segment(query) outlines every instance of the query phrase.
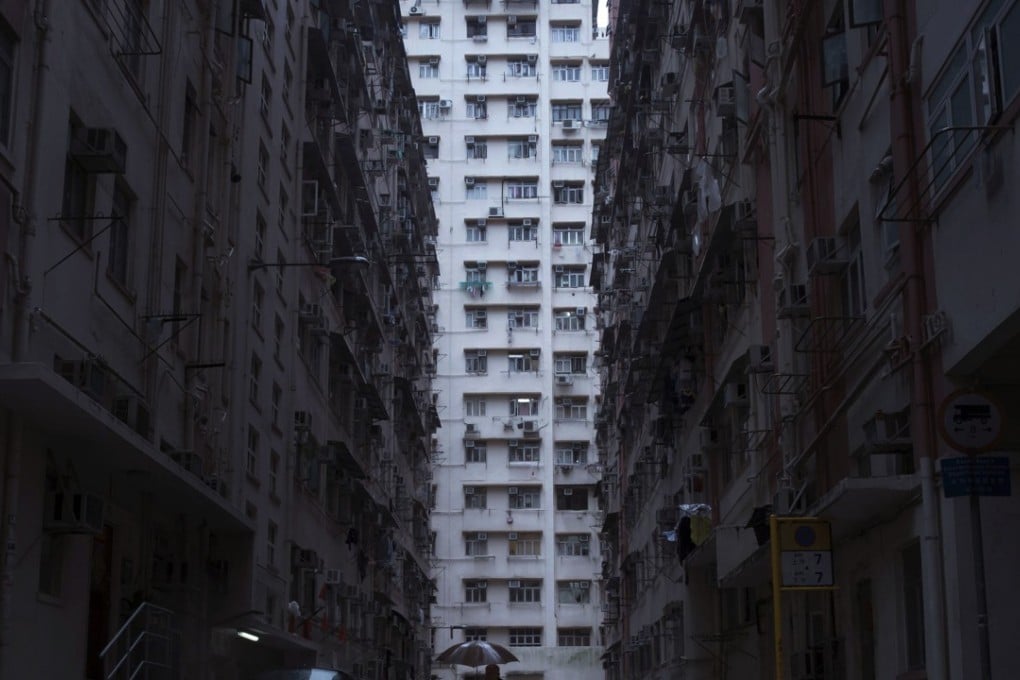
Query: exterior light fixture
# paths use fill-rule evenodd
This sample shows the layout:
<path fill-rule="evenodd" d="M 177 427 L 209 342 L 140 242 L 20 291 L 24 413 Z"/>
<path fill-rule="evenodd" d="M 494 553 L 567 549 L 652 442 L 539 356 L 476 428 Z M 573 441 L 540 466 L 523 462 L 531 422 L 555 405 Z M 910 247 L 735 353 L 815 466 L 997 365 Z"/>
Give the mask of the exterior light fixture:
<path fill-rule="evenodd" d="M 242 630 L 237 630 L 237 636 L 243 639 L 253 642 L 258 642 L 261 638 L 257 635 L 248 631 Z"/>

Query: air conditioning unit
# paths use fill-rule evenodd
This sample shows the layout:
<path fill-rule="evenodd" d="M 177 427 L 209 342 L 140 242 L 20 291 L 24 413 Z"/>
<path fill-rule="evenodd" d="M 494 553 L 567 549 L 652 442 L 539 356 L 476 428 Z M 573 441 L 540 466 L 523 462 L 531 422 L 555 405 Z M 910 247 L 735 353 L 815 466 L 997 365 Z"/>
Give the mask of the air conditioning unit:
<path fill-rule="evenodd" d="M 485 55 L 481 55 L 477 56 L 476 60 L 479 65 L 485 65 L 487 62 L 487 56 Z"/>
<path fill-rule="evenodd" d="M 477 587 L 480 589 L 487 589 L 487 580 L 481 580 L 476 582 Z"/>
<path fill-rule="evenodd" d="M 562 490 L 562 495 L 565 496 L 572 496 L 573 494 L 573 489 L 568 487 Z"/>
<path fill-rule="evenodd" d="M 428 139 L 428 143 L 432 145 L 438 144 L 439 142 L 439 137 L 437 136 L 429 136 Z"/>
<path fill-rule="evenodd" d="M 475 144 L 475 137 L 470 135 L 469 136 L 465 136 L 464 140 L 466 145 L 471 146 Z"/>
<path fill-rule="evenodd" d="M 508 540 L 513 541 L 518 540 L 518 532 L 508 532 L 507 536 Z"/>
<path fill-rule="evenodd" d="M 472 424 L 466 424 L 465 429 L 465 438 L 474 438 L 478 436 L 479 432 L 476 425 Z"/>
<path fill-rule="evenodd" d="M 555 381 L 557 385 L 568 386 L 573 384 L 573 376 L 566 374 L 560 374 L 555 376 Z"/>
<path fill-rule="evenodd" d="M 530 350 L 529 351 L 529 355 L 534 358 L 536 358 L 540 356 L 540 349 L 532 349 Z"/>
<path fill-rule="evenodd" d="M 476 102 L 479 103 L 484 103 L 488 100 L 486 95 L 477 95 L 476 98 Z"/>
<path fill-rule="evenodd" d="M 54 491 L 46 494 L 43 522 L 44 530 L 51 533 L 73 533 L 96 534 L 102 533 L 104 526 L 105 502 L 101 497 L 88 493 L 65 491 Z"/>
<path fill-rule="evenodd" d="M 475 448 L 475 442 L 471 440 L 467 440 L 463 442 L 466 449 L 470 449 Z"/>
<path fill-rule="evenodd" d="M 810 312 L 807 287 L 803 284 L 784 283 L 779 289 L 777 295 L 777 317 L 784 318 L 806 315 Z"/>
<path fill-rule="evenodd" d="M 452 100 L 446 99 L 441 99 L 439 102 L 439 109 L 448 109 L 452 108 Z"/>
<path fill-rule="evenodd" d="M 324 580 L 326 585 L 338 585 L 342 583 L 342 571 L 338 568 L 329 568 L 325 570 Z"/>
<path fill-rule="evenodd" d="M 433 56 L 428 59 L 430 65 L 438 65 L 440 62 L 440 58 L 436 56 Z"/>
<path fill-rule="evenodd" d="M 476 540 L 482 541 L 487 540 L 488 537 L 486 532 L 477 532 L 476 535 Z"/>
<path fill-rule="evenodd" d="M 529 135 L 527 139 L 528 143 L 533 144 L 537 143 L 538 139 L 538 135 Z"/>
<path fill-rule="evenodd" d="M 508 583 L 508 588 L 515 589 L 520 588 L 521 586 L 521 581 L 519 580 L 509 580 Z"/>
<path fill-rule="evenodd" d="M 503 217 L 503 207 L 489 207 L 489 217 Z"/>
<path fill-rule="evenodd" d="M 508 261 L 506 265 L 508 270 L 516 270 L 518 267 L 518 263 L 515 261 Z"/>
<path fill-rule="evenodd" d="M 735 113 L 735 89 L 733 85 L 723 85 L 716 88 L 716 112 L 719 117 L 732 117 Z"/>
<path fill-rule="evenodd" d="M 487 34 L 476 34 L 472 38 L 474 42 L 478 43 L 482 43 L 487 42 Z"/>
<path fill-rule="evenodd" d="M 428 180 L 428 186 L 431 188 L 437 188 L 439 185 L 439 178 L 437 177 L 429 177 Z"/>
<path fill-rule="evenodd" d="M 835 274 L 841 272 L 849 263 L 848 254 L 842 239 L 835 237 L 817 237 L 810 242 L 806 255 L 809 273 L 813 275 L 826 274 Z"/>
<path fill-rule="evenodd" d="M 756 373 L 771 372 L 773 368 L 771 349 L 770 345 L 751 345 L 748 351 L 748 373 Z"/>
<path fill-rule="evenodd" d="M 527 434 L 533 434 L 538 432 L 538 430 L 536 422 L 532 420 L 522 422 L 522 427 L 523 431 Z"/>
<path fill-rule="evenodd" d="M 310 429 L 312 421 L 312 414 L 308 411 L 298 410 L 294 412 L 294 427 L 299 430 L 306 430 Z"/>
<path fill-rule="evenodd" d="M 554 265 L 553 269 L 555 274 L 556 273 L 563 273 L 566 271 L 566 267 L 563 265 Z"/>
<path fill-rule="evenodd" d="M 576 121 L 568 119 L 562 121 L 562 126 L 564 130 L 572 130 L 579 126 Z"/>
<path fill-rule="evenodd" d="M 590 588 L 590 582 L 588 581 L 580 581 L 579 584 L 580 589 L 584 590 Z"/>
<path fill-rule="evenodd" d="M 483 25 L 487 24 L 487 16 L 483 15 L 475 17 L 475 22 L 479 25 Z"/>
<path fill-rule="evenodd" d="M 475 184 L 475 178 L 471 176 L 467 176 L 464 178 L 464 182 L 466 186 L 474 186 Z"/>
<path fill-rule="evenodd" d="M 527 55 L 527 61 L 529 64 L 533 64 L 537 63 L 538 57 L 538 55 L 534 54 L 529 54 L 531 55 Z"/>
<path fill-rule="evenodd" d="M 553 181 L 552 184 L 553 188 L 562 188 L 565 186 L 565 182 L 561 180 L 556 180 L 558 181 Z"/>
<path fill-rule="evenodd" d="M 579 317 L 581 317 L 585 316 L 586 312 L 586 308 L 582 307 L 579 307 L 575 309 L 575 315 Z"/>
<path fill-rule="evenodd" d="M 475 221 L 477 227 L 486 227 L 487 225 L 487 219 L 485 218 L 480 218 Z"/>
<path fill-rule="evenodd" d="M 467 495 L 474 495 L 475 493 L 475 488 L 472 486 L 465 486 L 464 488 L 463 486 L 464 494 Z"/>
<path fill-rule="evenodd" d="M 125 142 L 116 130 L 109 128 L 85 128 L 78 131 L 72 141 L 71 154 L 74 159 L 85 172 L 93 174 L 124 174 L 126 170 L 126 161 L 127 147 Z"/>
<path fill-rule="evenodd" d="M 487 261 L 477 261 L 476 264 L 476 268 L 480 271 L 485 271 L 487 268 Z M 481 225 L 479 226 L 483 226 L 485 225 Z"/>
<path fill-rule="evenodd" d="M 517 16 L 515 15 L 508 15 L 506 19 L 507 26 L 508 25 L 516 25 L 517 21 Z"/>
<path fill-rule="evenodd" d="M 518 487 L 508 487 L 508 494 L 511 495 L 518 495 L 519 491 Z"/>
<path fill-rule="evenodd" d="M 515 99 L 515 103 L 520 104 L 524 104 L 528 103 L 528 98 L 525 96 L 516 96 Z"/>
<path fill-rule="evenodd" d="M 408 14 L 413 16 L 420 15 L 424 13 L 422 9 L 419 5 L 412 5 L 408 10 Z"/>
<path fill-rule="evenodd" d="M 533 219 L 531 218 L 526 218 L 522 219 L 522 226 L 533 226 Z"/>

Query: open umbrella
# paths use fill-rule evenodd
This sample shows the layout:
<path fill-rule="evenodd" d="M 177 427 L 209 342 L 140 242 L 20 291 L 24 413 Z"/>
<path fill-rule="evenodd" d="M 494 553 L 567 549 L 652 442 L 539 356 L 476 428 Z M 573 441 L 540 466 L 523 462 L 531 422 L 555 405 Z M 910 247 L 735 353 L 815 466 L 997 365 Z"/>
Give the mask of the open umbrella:
<path fill-rule="evenodd" d="M 493 664 L 500 664 L 519 661 L 519 659 L 503 646 L 498 644 L 478 640 L 459 643 L 445 650 L 436 657 L 437 662 L 463 665 L 475 667 Z"/>

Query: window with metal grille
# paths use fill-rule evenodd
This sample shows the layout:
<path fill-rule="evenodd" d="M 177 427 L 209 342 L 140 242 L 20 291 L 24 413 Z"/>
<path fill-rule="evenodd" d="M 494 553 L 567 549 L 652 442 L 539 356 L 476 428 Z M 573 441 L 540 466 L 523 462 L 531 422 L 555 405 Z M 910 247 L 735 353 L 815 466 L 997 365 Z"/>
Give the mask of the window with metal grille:
<path fill-rule="evenodd" d="M 511 509 L 539 509 L 541 506 L 541 487 L 511 487 L 517 489 L 517 493 L 512 493 L 508 494 L 509 500 L 508 507 Z"/>
<path fill-rule="evenodd" d="M 586 628 L 559 628 L 557 635 L 557 642 L 558 646 L 571 646 L 586 647 L 591 645 L 591 630 Z"/>
<path fill-rule="evenodd" d="M 557 602 L 560 604 L 586 604 L 590 603 L 590 581 L 557 581 Z"/>
<path fill-rule="evenodd" d="M 509 603 L 541 603 L 541 588 L 542 584 L 541 580 L 521 580 L 519 581 L 509 581 Z"/>
<path fill-rule="evenodd" d="M 483 603 L 487 601 L 487 584 L 485 581 L 469 580 L 464 582 L 465 592 L 465 602 L 470 603 Z"/>
<path fill-rule="evenodd" d="M 515 443 L 512 441 L 508 448 L 508 462 L 513 463 L 540 463 L 540 446 L 535 443 Z"/>
<path fill-rule="evenodd" d="M 521 533 L 512 538 L 508 538 L 508 555 L 515 557 L 537 557 L 541 556 L 541 534 L 537 533 Z"/>
<path fill-rule="evenodd" d="M 542 628 L 511 628 L 509 631 L 509 646 L 541 646 L 542 642 Z"/>
<path fill-rule="evenodd" d="M 575 557 L 582 557 L 590 555 L 590 536 L 587 534 L 558 534 L 556 537 L 556 556 Z"/>
<path fill-rule="evenodd" d="M 556 402 L 555 411 L 555 416 L 557 420 L 585 420 L 587 415 L 587 401 L 582 398 L 558 398 Z"/>

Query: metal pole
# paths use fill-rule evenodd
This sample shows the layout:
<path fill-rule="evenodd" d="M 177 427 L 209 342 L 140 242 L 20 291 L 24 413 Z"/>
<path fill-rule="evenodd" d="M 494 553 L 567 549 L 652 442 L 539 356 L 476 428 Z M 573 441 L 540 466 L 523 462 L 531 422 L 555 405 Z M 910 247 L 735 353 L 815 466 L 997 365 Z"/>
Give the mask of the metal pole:
<path fill-rule="evenodd" d="M 774 680 L 784 680 L 784 655 L 782 638 L 781 573 L 779 542 L 779 523 L 777 515 L 773 514 L 770 517 L 770 546 L 772 581 L 774 644 L 775 666 L 775 675 Z"/>
<path fill-rule="evenodd" d="M 991 680 L 991 666 L 987 606 L 987 602 L 982 525 L 980 505 L 980 496 L 972 491 L 970 495 L 970 510 L 972 549 L 974 556 L 974 577 L 976 593 L 976 614 L 980 660 L 981 680 Z"/>

